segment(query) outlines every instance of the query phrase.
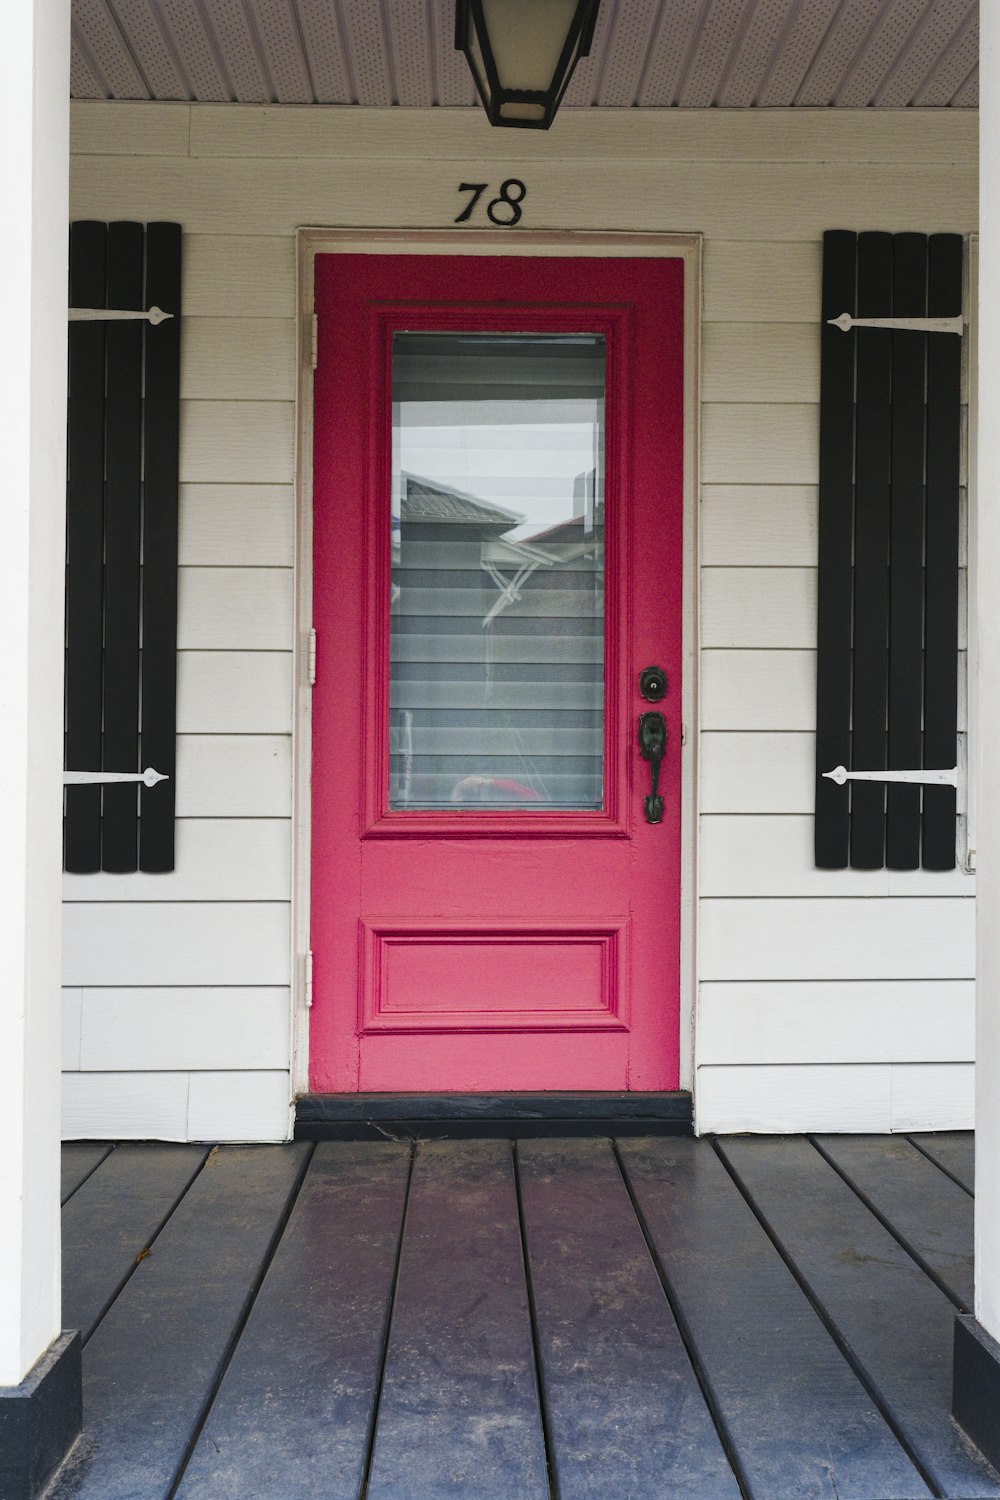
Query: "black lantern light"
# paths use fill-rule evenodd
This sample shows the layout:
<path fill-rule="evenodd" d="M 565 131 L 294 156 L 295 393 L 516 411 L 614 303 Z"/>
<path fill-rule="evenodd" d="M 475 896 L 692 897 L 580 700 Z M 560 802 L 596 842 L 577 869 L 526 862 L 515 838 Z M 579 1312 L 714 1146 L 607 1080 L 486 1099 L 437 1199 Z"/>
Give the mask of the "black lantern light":
<path fill-rule="evenodd" d="M 465 54 L 491 125 L 546 129 L 550 126 L 579 59 L 590 52 L 600 0 L 456 0 L 456 48 Z"/>

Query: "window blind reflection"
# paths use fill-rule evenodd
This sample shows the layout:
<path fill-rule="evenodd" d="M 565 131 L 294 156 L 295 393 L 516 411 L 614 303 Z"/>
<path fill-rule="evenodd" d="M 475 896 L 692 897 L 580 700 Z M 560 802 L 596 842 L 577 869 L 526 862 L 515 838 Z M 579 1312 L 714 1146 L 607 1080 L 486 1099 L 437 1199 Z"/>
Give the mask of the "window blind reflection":
<path fill-rule="evenodd" d="M 602 806 L 604 633 L 604 338 L 596 335 L 398 334 L 393 341 L 392 557 L 390 627 L 390 808 L 394 809 L 598 809 Z"/>

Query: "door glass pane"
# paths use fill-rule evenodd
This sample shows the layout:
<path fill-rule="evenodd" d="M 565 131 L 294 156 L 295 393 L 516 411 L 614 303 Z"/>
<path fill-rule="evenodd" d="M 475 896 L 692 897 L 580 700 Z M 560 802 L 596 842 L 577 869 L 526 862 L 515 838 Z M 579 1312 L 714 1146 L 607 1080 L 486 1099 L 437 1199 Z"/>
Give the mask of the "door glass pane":
<path fill-rule="evenodd" d="M 597 335 L 399 334 L 394 337 L 391 620 L 390 637 L 390 809 L 598 809 L 602 806 L 604 634 L 604 338 Z"/>

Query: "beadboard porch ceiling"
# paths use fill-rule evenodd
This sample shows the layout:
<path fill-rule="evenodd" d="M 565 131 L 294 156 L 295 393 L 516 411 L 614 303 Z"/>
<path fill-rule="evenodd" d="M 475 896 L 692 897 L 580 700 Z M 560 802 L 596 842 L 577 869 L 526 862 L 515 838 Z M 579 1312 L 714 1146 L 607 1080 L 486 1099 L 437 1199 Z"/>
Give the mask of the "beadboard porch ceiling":
<path fill-rule="evenodd" d="M 568 107 L 642 108 L 687 107 L 976 107 L 978 103 L 978 0 L 602 0 L 593 52 L 579 67 L 564 101 Z M 315 103 L 385 107 L 475 106 L 465 61 L 454 51 L 454 0 L 72 0 L 72 93 L 75 98 L 261 103 Z"/>

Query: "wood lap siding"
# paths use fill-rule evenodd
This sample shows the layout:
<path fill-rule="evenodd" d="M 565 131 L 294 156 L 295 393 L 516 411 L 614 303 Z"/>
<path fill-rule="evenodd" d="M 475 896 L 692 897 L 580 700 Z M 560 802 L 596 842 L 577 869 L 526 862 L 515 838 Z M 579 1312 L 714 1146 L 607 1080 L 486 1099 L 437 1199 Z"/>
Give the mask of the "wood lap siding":
<path fill-rule="evenodd" d="M 824 776 L 840 764 L 855 771 L 946 769 L 956 765 L 959 718 L 959 547 L 961 340 L 950 334 L 862 327 L 844 333 L 829 322 L 845 312 L 861 318 L 950 317 L 962 312 L 963 241 L 960 235 L 831 231 L 824 236 L 819 487 L 819 550 L 815 856 L 819 868 L 951 870 L 956 865 L 955 789 L 857 781 L 838 787 Z"/>
<path fill-rule="evenodd" d="M 68 787 L 65 794 L 64 864 L 68 873 L 171 871 L 174 866 L 178 452 L 180 334 L 180 228 L 177 224 L 80 221 L 70 227 L 70 306 L 132 311 L 157 306 L 173 315 L 157 327 L 140 320 L 73 321 L 69 333 L 65 762 L 67 770 L 134 774 L 151 765 L 168 779 L 149 789 L 128 783 Z"/>

